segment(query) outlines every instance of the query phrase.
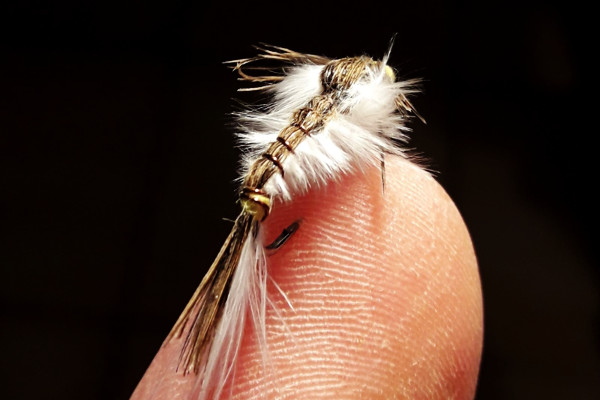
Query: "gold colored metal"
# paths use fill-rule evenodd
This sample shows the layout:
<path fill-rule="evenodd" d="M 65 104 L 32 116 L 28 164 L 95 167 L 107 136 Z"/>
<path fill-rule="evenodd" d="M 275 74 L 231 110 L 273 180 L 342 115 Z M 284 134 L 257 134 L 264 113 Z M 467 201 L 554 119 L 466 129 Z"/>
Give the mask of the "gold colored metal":
<path fill-rule="evenodd" d="M 271 198 L 264 192 L 258 189 L 253 189 L 249 187 L 245 187 L 240 194 L 240 201 L 242 205 L 242 212 L 252 216 L 257 221 L 261 222 L 267 217 L 270 212 L 271 206 Z"/>

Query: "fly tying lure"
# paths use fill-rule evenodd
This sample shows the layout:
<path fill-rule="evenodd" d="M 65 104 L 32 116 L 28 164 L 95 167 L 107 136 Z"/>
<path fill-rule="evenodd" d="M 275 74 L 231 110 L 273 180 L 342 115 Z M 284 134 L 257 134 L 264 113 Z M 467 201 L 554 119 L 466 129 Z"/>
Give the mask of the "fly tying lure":
<path fill-rule="evenodd" d="M 398 143 L 406 140 L 406 121 L 413 115 L 417 115 L 407 97 L 416 91 L 415 81 L 397 81 L 393 69 L 387 65 L 387 56 L 379 61 L 364 56 L 335 59 L 295 52 L 281 47 L 266 46 L 257 57 L 232 61 L 234 70 L 238 72 L 241 80 L 261 85 L 247 90 L 263 90 L 272 94 L 273 102 L 259 111 L 249 110 L 238 115 L 243 131 L 237 136 L 245 149 L 239 196 L 242 210 L 216 258 L 169 334 L 166 342 L 183 337 L 178 369 L 185 374 L 193 373 L 199 376 L 199 398 L 204 399 L 219 398 L 227 381 L 232 375 L 247 319 L 250 318 L 265 360 L 267 359 L 265 316 L 270 303 L 266 293 L 268 277 L 266 247 L 273 249 L 280 247 L 299 227 L 297 222 L 291 225 L 270 245 L 262 241 L 261 224 L 269 215 L 274 200 L 287 201 L 311 188 L 326 185 L 343 174 L 359 171 L 370 165 L 383 165 L 385 154 L 404 155 Z M 249 70 L 263 70 L 262 63 L 280 64 L 280 74 L 250 75 Z"/>

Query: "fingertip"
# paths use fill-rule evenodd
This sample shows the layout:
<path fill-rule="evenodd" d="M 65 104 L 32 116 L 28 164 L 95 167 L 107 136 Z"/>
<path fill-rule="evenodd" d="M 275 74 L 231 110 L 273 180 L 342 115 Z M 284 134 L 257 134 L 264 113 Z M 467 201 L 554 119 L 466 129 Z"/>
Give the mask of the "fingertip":
<path fill-rule="evenodd" d="M 383 194 L 380 172 L 375 168 L 367 173 L 344 177 L 341 181 L 301 197 L 292 204 L 279 204 L 265 226 L 266 236 L 275 237 L 291 222 L 301 219 L 303 224 L 290 241 L 270 258 L 270 274 L 280 287 L 269 293 L 279 313 L 270 313 L 268 319 L 270 348 L 277 372 L 270 382 L 281 390 L 294 390 L 299 397 L 324 398 L 391 398 L 395 396 L 414 398 L 472 398 L 475 392 L 482 342 L 482 316 L 481 295 L 477 264 L 469 234 L 460 215 L 451 199 L 430 175 L 405 160 L 393 159 L 386 163 L 386 186 Z"/>
<path fill-rule="evenodd" d="M 183 374 L 177 371 L 177 365 L 181 349 L 181 339 L 175 339 L 166 342 L 161 346 L 136 388 L 130 399 L 131 400 L 160 400 L 167 399 L 172 400 L 187 399 L 194 388 L 197 377 L 193 374 Z"/>
<path fill-rule="evenodd" d="M 225 389 L 237 399 L 286 398 L 387 399 L 391 398 L 468 399 L 474 396 L 480 359 L 483 326 L 480 286 L 476 260 L 468 232 L 453 202 L 431 176 L 406 160 L 386 160 L 385 193 L 382 189 L 380 169 L 374 168 L 366 173 L 343 177 L 340 181 L 300 197 L 291 204 L 278 204 L 264 226 L 265 242 L 269 243 L 293 222 L 300 221 L 300 227 L 286 243 L 269 257 L 269 297 L 272 305 L 267 312 L 268 368 L 250 326 L 244 337 L 233 379 L 234 384 Z M 131 399 L 184 399 L 193 393 L 198 377 L 175 373 L 180 343 L 174 341 L 162 346 Z"/>

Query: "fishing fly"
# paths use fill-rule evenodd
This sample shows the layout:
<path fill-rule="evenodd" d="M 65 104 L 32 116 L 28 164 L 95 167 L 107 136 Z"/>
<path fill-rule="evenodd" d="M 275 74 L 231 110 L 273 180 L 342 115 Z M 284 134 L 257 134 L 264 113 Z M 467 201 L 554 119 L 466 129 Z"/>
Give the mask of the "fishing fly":
<path fill-rule="evenodd" d="M 385 154 L 405 155 L 398 143 L 406 141 L 407 121 L 413 114 L 418 117 L 408 98 L 416 89 L 416 80 L 397 81 L 395 71 L 387 64 L 388 54 L 380 61 L 364 56 L 332 59 L 321 56 L 299 53 L 281 47 L 264 46 L 256 57 L 231 61 L 241 80 L 258 86 L 241 90 L 261 90 L 271 94 L 273 102 L 258 110 L 248 110 L 237 114 L 242 130 L 238 137 L 244 149 L 239 200 L 241 211 L 219 253 L 171 331 L 166 342 L 183 337 L 178 370 L 184 374 L 198 374 L 199 399 L 218 399 L 232 375 L 247 321 L 249 317 L 265 360 L 267 351 L 265 318 L 269 300 L 266 294 L 268 277 L 268 252 L 275 251 L 286 243 L 301 226 L 301 221 L 295 221 L 272 243 L 264 243 L 260 225 L 268 218 L 275 200 L 285 202 L 310 189 L 325 185 L 344 174 L 362 170 L 371 165 L 383 166 Z"/>

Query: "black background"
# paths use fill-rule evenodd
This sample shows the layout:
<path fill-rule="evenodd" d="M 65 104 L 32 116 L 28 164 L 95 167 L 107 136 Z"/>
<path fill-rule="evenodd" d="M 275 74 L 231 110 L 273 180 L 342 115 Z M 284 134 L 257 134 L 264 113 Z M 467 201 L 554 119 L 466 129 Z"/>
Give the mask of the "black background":
<path fill-rule="evenodd" d="M 127 399 L 226 236 L 230 223 L 222 219 L 236 216 L 235 183 L 238 156 L 228 115 L 246 95 L 235 92 L 240 84 L 222 61 L 255 55 L 252 45 L 264 42 L 331 57 L 365 54 L 381 57 L 394 33 L 398 33 L 390 62 L 404 78 L 424 77 L 423 92 L 414 102 L 429 124 L 414 123 L 411 145 L 424 155 L 461 211 L 473 237 L 480 265 L 485 304 L 485 344 L 477 399 L 600 399 L 600 360 L 598 346 L 598 267 L 592 233 L 597 224 L 596 186 L 595 105 L 590 57 L 598 48 L 593 12 L 573 2 L 459 1 L 331 3 L 290 1 L 269 3 L 197 2 L 35 2 L 4 6 L 0 14 L 2 34 L 0 141 L 1 283 L 0 397 L 4 399 Z"/>

